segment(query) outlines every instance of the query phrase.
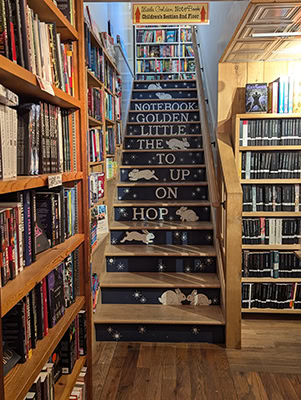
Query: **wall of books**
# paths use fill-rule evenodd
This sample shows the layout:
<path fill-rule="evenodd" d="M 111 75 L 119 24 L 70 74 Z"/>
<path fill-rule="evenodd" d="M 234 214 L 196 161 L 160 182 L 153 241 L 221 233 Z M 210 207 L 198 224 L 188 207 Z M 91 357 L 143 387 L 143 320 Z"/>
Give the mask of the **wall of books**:
<path fill-rule="evenodd" d="M 136 76 L 138 80 L 173 79 L 195 79 L 195 68 L 194 55 L 192 43 L 192 34 L 191 27 L 179 25 L 171 26 L 138 26 L 134 27 L 135 45 L 135 64 Z"/>

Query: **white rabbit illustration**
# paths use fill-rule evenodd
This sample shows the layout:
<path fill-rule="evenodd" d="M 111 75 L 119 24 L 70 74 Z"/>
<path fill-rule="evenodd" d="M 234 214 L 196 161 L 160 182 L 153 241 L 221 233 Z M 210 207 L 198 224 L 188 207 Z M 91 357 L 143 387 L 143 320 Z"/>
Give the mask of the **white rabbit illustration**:
<path fill-rule="evenodd" d="M 187 138 L 182 139 L 184 140 L 175 139 L 171 139 L 168 141 L 166 141 L 167 144 L 171 150 L 177 150 L 175 149 L 185 150 L 185 148 L 190 147 L 190 143 L 187 140 Z"/>
<path fill-rule="evenodd" d="M 151 179 L 159 180 L 159 178 L 155 176 L 155 170 L 151 170 L 147 169 L 145 170 L 133 169 L 133 170 L 129 172 L 128 176 L 130 181 L 136 181 L 140 179 L 150 180 Z"/>
<path fill-rule="evenodd" d="M 142 233 L 136 231 L 126 232 L 126 236 L 121 240 L 120 239 L 120 243 L 124 243 L 126 241 L 133 241 L 133 240 L 137 241 L 141 241 L 146 244 L 154 243 L 153 242 L 153 238 L 154 240 L 155 236 L 154 234 L 147 231 L 148 230 L 143 230 Z"/>
<path fill-rule="evenodd" d="M 158 98 L 163 100 L 168 99 L 172 99 L 172 98 L 171 94 L 165 93 L 156 93 L 156 95 Z"/>
<path fill-rule="evenodd" d="M 160 83 L 155 83 L 157 84 L 151 84 L 148 86 L 148 90 L 153 90 L 164 89 L 162 88 Z"/>
<path fill-rule="evenodd" d="M 166 305 L 181 305 L 182 303 L 186 298 L 186 296 L 182 293 L 180 289 L 175 289 L 175 291 L 169 290 L 163 293 L 158 299 L 161 304 Z"/>
<path fill-rule="evenodd" d="M 197 293 L 197 290 L 194 290 L 187 296 L 187 300 L 190 301 L 190 305 L 209 305 L 212 303 L 211 299 L 208 299 L 208 297 L 206 295 Z"/>
<path fill-rule="evenodd" d="M 181 207 L 176 211 L 176 215 L 180 215 L 181 222 L 182 221 L 187 221 L 194 222 L 198 220 L 199 220 L 199 215 L 198 217 L 194 211 L 189 209 L 186 207 Z"/>

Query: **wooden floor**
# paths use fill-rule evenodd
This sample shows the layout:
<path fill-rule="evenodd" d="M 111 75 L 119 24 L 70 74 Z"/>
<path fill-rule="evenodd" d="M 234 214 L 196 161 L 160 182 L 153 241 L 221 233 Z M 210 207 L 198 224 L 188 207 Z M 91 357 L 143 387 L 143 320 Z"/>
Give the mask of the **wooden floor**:
<path fill-rule="evenodd" d="M 227 350 L 216 345 L 196 344 L 180 344 L 110 343 L 98 342 L 95 347 L 94 356 L 94 400 L 191 400 L 301 400 L 301 321 L 280 321 L 247 319 L 243 321 L 243 350 Z"/>

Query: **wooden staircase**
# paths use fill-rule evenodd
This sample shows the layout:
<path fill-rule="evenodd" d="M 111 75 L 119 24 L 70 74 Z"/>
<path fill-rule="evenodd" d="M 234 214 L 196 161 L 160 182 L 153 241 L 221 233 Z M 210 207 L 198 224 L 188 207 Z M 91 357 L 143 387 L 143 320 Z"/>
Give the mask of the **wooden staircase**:
<path fill-rule="evenodd" d="M 117 198 L 113 206 L 114 221 L 110 227 L 110 244 L 105 248 L 106 272 L 100 277 L 101 301 L 95 315 L 96 339 L 100 341 L 122 340 L 128 341 L 175 342 L 198 342 L 225 343 L 225 321 L 221 306 L 221 285 L 217 273 L 217 256 L 215 248 L 212 205 L 210 200 L 200 121 L 196 81 L 135 81 L 120 168 L 120 180 L 117 186 Z"/>

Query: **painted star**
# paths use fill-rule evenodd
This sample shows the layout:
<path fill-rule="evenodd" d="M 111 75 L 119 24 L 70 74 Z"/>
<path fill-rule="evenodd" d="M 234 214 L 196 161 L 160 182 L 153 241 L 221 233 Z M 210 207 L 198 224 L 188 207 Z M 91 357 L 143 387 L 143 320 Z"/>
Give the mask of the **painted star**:
<path fill-rule="evenodd" d="M 196 174 L 194 174 L 193 177 L 196 178 L 199 176 Z"/>
<path fill-rule="evenodd" d="M 201 271 L 204 270 L 205 267 L 203 263 L 201 262 L 203 261 L 199 261 L 198 263 L 197 261 L 195 268 Z"/>
<path fill-rule="evenodd" d="M 170 216 L 169 219 L 171 222 L 173 220 L 173 216 Z"/>
<path fill-rule="evenodd" d="M 184 162 L 184 159 L 182 158 L 180 158 L 180 162 Z"/>
<path fill-rule="evenodd" d="M 111 240 L 111 244 L 114 245 L 119 241 L 117 239 L 113 237 Z"/>
<path fill-rule="evenodd" d="M 195 114 L 194 119 L 197 120 L 198 118 L 197 114 L 196 116 Z"/>
<path fill-rule="evenodd" d="M 206 265 L 209 265 L 213 263 L 213 259 L 211 258 L 207 258 L 205 262 L 208 264 Z"/>
<path fill-rule="evenodd" d="M 127 194 L 130 192 L 130 189 L 126 188 L 125 190 L 124 188 L 124 193 Z"/>
<path fill-rule="evenodd" d="M 207 241 L 211 241 L 212 239 L 212 237 L 209 233 L 207 236 L 206 234 L 206 239 Z"/>
<path fill-rule="evenodd" d="M 186 241 L 187 239 L 187 234 L 182 234 L 181 239 L 182 241 Z"/>
<path fill-rule="evenodd" d="M 129 150 L 131 146 L 129 145 L 126 146 Z"/>
<path fill-rule="evenodd" d="M 141 304 L 142 303 L 146 303 L 147 302 L 147 298 L 144 296 L 143 295 L 140 299 Z"/>
<path fill-rule="evenodd" d="M 196 194 L 195 192 L 192 192 L 192 193 L 193 198 Z"/>
<path fill-rule="evenodd" d="M 192 127 L 191 132 L 194 133 L 195 131 L 194 127 L 193 129 Z"/>
<path fill-rule="evenodd" d="M 192 160 L 192 164 L 195 164 L 196 162 L 196 160 Z"/>
<path fill-rule="evenodd" d="M 131 117 L 131 121 L 134 121 L 135 119 L 135 117 Z"/>
<path fill-rule="evenodd" d="M 148 160 L 148 163 L 151 164 L 153 162 L 150 160 Z"/>
<path fill-rule="evenodd" d="M 188 92 L 187 97 L 191 97 L 191 94 L 189 93 Z"/>
<path fill-rule="evenodd" d="M 130 162 L 127 160 L 126 159 L 125 164 L 128 164 Z"/>
<path fill-rule="evenodd" d="M 132 154 L 131 157 L 132 160 L 135 160 L 136 159 L 136 155 Z"/>
<path fill-rule="evenodd" d="M 121 172 L 122 174 L 126 173 L 126 170 L 122 169 Z"/>
<path fill-rule="evenodd" d="M 179 232 L 175 232 L 174 235 L 176 238 L 180 237 L 180 233 Z"/>
<path fill-rule="evenodd" d="M 199 188 L 198 186 L 196 189 L 197 192 L 200 192 L 201 190 L 200 186 Z"/>
<path fill-rule="evenodd" d="M 115 259 L 113 258 L 111 258 L 108 260 L 109 264 L 114 264 L 115 263 Z"/>
<path fill-rule="evenodd" d="M 216 297 L 215 296 L 212 300 L 212 304 L 216 304 L 215 305 L 219 303 L 219 299 Z"/>
<path fill-rule="evenodd" d="M 122 197 L 120 196 L 118 196 L 118 200 L 122 200 Z"/>
<path fill-rule="evenodd" d="M 124 270 L 124 264 L 120 263 L 118 263 L 117 267 L 116 267 L 118 271 L 120 271 Z"/>
<path fill-rule="evenodd" d="M 133 198 L 137 198 L 137 194 L 133 194 Z"/>
<path fill-rule="evenodd" d="M 138 326 L 138 330 L 139 334 L 143 334 L 147 332 L 147 329 L 143 326 L 139 327 Z"/>
<path fill-rule="evenodd" d="M 206 199 L 206 195 L 205 194 L 201 196 L 202 199 Z"/>
<path fill-rule="evenodd" d="M 194 327 L 192 328 L 192 332 L 194 335 L 198 335 L 200 333 L 200 329 L 196 327 Z"/>
<path fill-rule="evenodd" d="M 122 336 L 120 333 L 116 331 L 112 336 L 116 341 L 120 340 Z"/>
<path fill-rule="evenodd" d="M 185 267 L 185 271 L 186 273 L 190 273 L 191 272 L 191 268 L 192 267 L 189 266 Z"/>
<path fill-rule="evenodd" d="M 141 297 L 141 293 L 139 291 L 135 291 L 132 296 L 137 300 Z"/>
<path fill-rule="evenodd" d="M 108 327 L 107 332 L 111 334 L 113 331 L 112 327 Z"/>

